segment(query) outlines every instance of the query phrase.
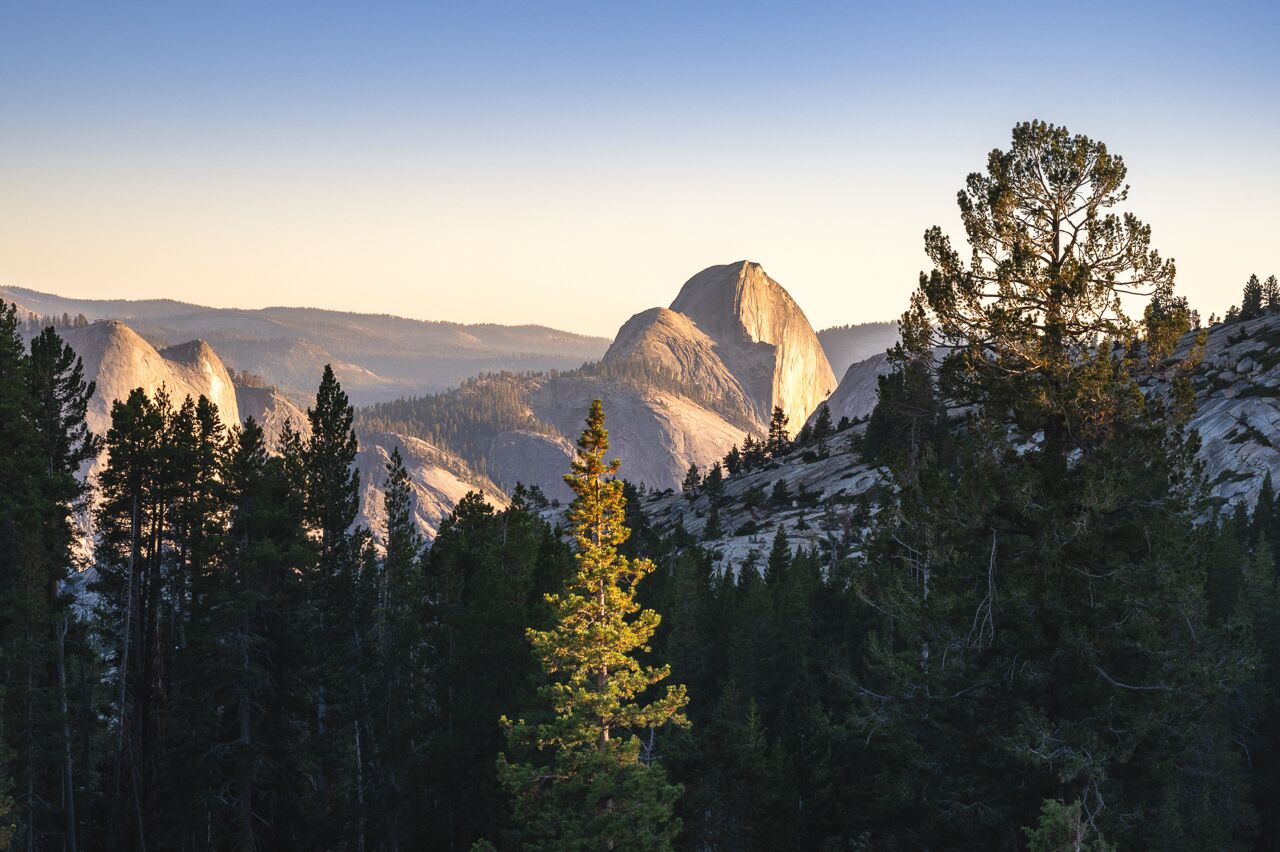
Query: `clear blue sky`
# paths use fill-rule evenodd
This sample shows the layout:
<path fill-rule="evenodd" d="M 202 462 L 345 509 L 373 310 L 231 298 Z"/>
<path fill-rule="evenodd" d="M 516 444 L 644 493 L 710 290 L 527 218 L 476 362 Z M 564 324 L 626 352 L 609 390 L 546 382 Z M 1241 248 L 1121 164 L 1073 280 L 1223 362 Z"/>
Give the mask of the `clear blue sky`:
<path fill-rule="evenodd" d="M 305 304 L 466 321 L 535 322 L 608 335 L 634 311 L 669 302 L 683 280 L 707 265 L 753 258 L 790 290 L 817 326 L 896 317 L 922 266 L 921 234 L 935 223 L 959 236 L 954 193 L 1019 120 L 1039 117 L 1104 140 L 1130 163 L 1131 208 L 1153 226 L 1155 246 L 1178 261 L 1180 286 L 1203 312 L 1222 311 L 1250 272 L 1280 272 L 1280 2 L 1263 3 L 975 3 L 791 4 L 717 3 L 190 4 L 24 3 L 0 7 L 0 282 L 80 296 L 171 297 L 221 305 Z"/>

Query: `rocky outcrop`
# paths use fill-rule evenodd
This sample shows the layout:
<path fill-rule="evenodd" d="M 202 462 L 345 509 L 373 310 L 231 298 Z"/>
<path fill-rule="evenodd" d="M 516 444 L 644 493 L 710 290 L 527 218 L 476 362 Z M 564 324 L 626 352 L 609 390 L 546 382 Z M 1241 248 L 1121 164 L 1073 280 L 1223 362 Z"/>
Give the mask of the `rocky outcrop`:
<path fill-rule="evenodd" d="M 548 498 L 562 501 L 571 499 L 572 493 L 563 480 L 575 455 L 575 446 L 567 438 L 524 430 L 512 430 L 500 434 L 493 439 L 488 455 L 488 466 L 491 471 L 500 472 L 497 483 L 509 493 L 517 484 L 538 485 Z"/>
<path fill-rule="evenodd" d="M 624 324 L 602 361 L 606 365 L 633 363 L 641 365 L 657 380 L 667 378 L 686 386 L 686 392 L 713 409 L 744 419 L 757 428 L 768 424 L 761 416 L 762 400 L 747 391 L 741 379 L 730 369 L 721 356 L 723 348 L 686 315 L 666 308 L 653 308 L 634 316 Z"/>
<path fill-rule="evenodd" d="M 887 355 L 882 353 L 849 366 L 836 389 L 826 401 L 833 421 L 837 422 L 846 417 L 852 420 L 864 419 L 870 415 L 878 400 L 878 378 L 892 371 Z"/>
<path fill-rule="evenodd" d="M 90 402 L 87 417 L 90 429 L 100 435 L 105 435 L 111 424 L 110 412 L 113 401 L 125 399 L 134 388 L 140 387 L 152 395 L 163 386 L 177 406 L 188 394 L 194 399 L 203 395 L 216 405 L 224 423 L 237 424 L 240 418 L 235 389 L 227 369 L 217 354 L 204 341 L 195 341 L 158 351 L 123 322 L 105 321 L 78 328 L 63 329 L 58 332 L 83 360 L 86 378 L 96 383 L 96 391 Z"/>
<path fill-rule="evenodd" d="M 610 454 L 622 461 L 622 477 L 660 489 L 678 486 L 692 462 L 704 469 L 722 457 L 733 444 L 742 441 L 743 427 L 679 393 L 638 384 L 586 377 L 559 378 L 542 386 L 533 396 L 534 408 L 540 419 L 553 424 L 562 436 L 576 436 L 582 431 L 586 416 L 593 400 L 600 399 L 604 407 L 611 445 Z M 557 480 L 568 471 L 567 461 L 557 475 Z M 546 481 L 537 483 L 547 490 Z"/>
<path fill-rule="evenodd" d="M 420 439 L 387 432 L 370 432 L 361 435 L 356 465 L 360 475 L 360 513 L 356 522 L 368 527 L 380 541 L 385 536 L 386 524 L 384 493 L 387 476 L 386 467 L 394 450 L 399 448 L 411 485 L 413 496 L 413 516 L 420 533 L 428 539 L 434 538 L 441 521 L 469 491 L 480 491 L 490 503 L 500 509 L 509 504 L 505 493 L 486 478 L 472 470 L 456 456 Z"/>
<path fill-rule="evenodd" d="M 670 307 L 645 310 L 627 321 L 598 365 L 568 374 L 530 378 L 522 384 L 530 415 L 554 433 L 537 442 L 530 433 L 499 436 L 484 461 L 496 481 L 508 486 L 520 481 L 541 486 L 549 496 L 568 496 L 560 483 L 592 400 L 603 401 L 613 450 L 622 461 L 622 476 L 657 489 L 678 487 L 691 463 L 705 469 L 719 460 L 748 433 L 763 435 L 775 405 L 785 410 L 793 435 L 836 384 L 822 347 L 804 315 L 791 297 L 756 264 L 745 261 L 706 269 L 686 282 Z M 511 395 L 496 377 L 489 382 L 494 394 Z"/>
<path fill-rule="evenodd" d="M 1194 377 L 1197 410 L 1189 425 L 1200 433 L 1202 457 L 1212 496 L 1219 503 L 1243 502 L 1252 507 L 1267 472 L 1280 485 L 1280 313 L 1253 320 L 1214 326 L 1208 333 L 1204 357 Z M 1168 376 L 1156 375 L 1146 381 L 1148 390 L 1157 390 Z M 1193 335 L 1186 336 L 1174 358 L 1182 358 L 1191 347 Z"/>
<path fill-rule="evenodd" d="M 273 451 L 278 450 L 280 437 L 286 425 L 306 439 L 311 435 L 310 423 L 304 411 L 275 388 L 237 385 L 236 395 L 241 421 L 246 421 L 251 417 L 263 430 L 267 447 Z"/>
<path fill-rule="evenodd" d="M 750 395 L 762 420 L 767 421 L 772 408 L 779 405 L 788 416 L 793 435 L 836 386 L 836 380 L 822 347 L 803 312 L 787 292 L 756 263 L 745 261 L 707 268 L 687 281 L 670 307 L 693 321 L 706 335 L 715 341 L 717 354 Z"/>

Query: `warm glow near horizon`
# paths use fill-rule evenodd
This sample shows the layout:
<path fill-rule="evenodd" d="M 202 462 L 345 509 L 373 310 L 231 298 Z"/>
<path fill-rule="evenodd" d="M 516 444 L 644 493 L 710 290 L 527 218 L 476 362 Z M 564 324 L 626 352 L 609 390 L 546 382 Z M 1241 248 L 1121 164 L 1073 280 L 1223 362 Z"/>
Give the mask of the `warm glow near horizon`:
<path fill-rule="evenodd" d="M 934 223 L 961 239 L 954 194 L 1019 119 L 1042 118 L 1105 141 L 1130 164 L 1131 209 L 1152 226 L 1154 246 L 1177 260 L 1181 290 L 1202 313 L 1223 312 L 1250 273 L 1280 274 L 1280 64 L 1275 58 L 1280 15 L 1274 4 L 1168 5 L 1075 11 L 1065 23 L 1016 3 L 978 20 L 953 9 L 788 11 L 736 5 L 607 10 L 589 5 L 542 7 L 486 5 L 451 11 L 408 5 L 373 13 L 263 11 L 255 7 L 118 9 L 88 4 L 0 11 L 0 284 L 95 298 L 170 298 L 218 306 L 301 305 L 469 322 L 532 323 L 608 336 L 633 312 L 670 301 L 686 278 L 712 264 L 755 259 L 793 294 L 815 327 L 896 318 L 924 264 L 921 233 Z M 1046 82 L 1039 69 L 1042 54 L 1068 57 Z"/>

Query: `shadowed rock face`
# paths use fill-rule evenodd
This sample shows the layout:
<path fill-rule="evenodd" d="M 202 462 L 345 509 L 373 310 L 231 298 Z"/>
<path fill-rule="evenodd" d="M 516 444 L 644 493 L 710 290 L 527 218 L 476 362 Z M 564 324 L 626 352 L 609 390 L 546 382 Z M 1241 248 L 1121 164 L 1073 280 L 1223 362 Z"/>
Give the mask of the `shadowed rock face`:
<path fill-rule="evenodd" d="M 492 442 L 488 456 L 490 470 L 502 471 L 503 479 L 498 484 L 509 492 L 518 484 L 538 485 L 548 498 L 569 501 L 574 496 L 563 480 L 576 454 L 575 445 L 566 438 L 522 430 L 514 430 L 499 434 Z"/>
<path fill-rule="evenodd" d="M 854 420 L 868 417 L 874 409 L 878 401 L 878 378 L 892 371 L 887 354 L 881 353 L 860 362 L 850 365 L 838 386 L 827 401 L 832 420 L 837 423 L 844 417 Z"/>

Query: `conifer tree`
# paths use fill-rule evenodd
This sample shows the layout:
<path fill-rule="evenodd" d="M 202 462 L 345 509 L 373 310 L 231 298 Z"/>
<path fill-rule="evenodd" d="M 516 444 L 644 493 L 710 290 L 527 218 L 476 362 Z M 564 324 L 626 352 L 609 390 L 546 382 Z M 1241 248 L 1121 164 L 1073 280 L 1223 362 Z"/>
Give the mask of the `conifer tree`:
<path fill-rule="evenodd" d="M 834 431 L 832 418 L 829 405 L 825 401 L 819 405 L 813 426 L 813 438 L 817 441 L 821 441 L 830 436 Z"/>
<path fill-rule="evenodd" d="M 577 572 L 563 592 L 549 598 L 556 612 L 551 629 L 528 631 L 529 639 L 552 682 L 541 691 L 554 713 L 549 722 L 508 722 L 513 747 L 526 742 L 535 749 L 535 763 L 500 763 L 500 773 L 515 796 L 515 817 L 525 832 L 525 848 L 571 850 L 605 849 L 670 850 L 681 824 L 671 813 L 681 789 L 670 782 L 649 749 L 642 759 L 641 734 L 652 739 L 657 729 L 669 723 L 687 724 L 682 712 L 687 700 L 683 686 L 668 686 L 666 694 L 644 705 L 640 696 L 669 676 L 669 667 L 645 665 L 640 659 L 660 621 L 658 614 L 635 603 L 636 584 L 655 569 L 650 561 L 625 559 L 616 550 L 627 538 L 618 461 L 605 460 L 609 445 L 603 409 L 598 399 L 592 405 L 567 482 L 576 495 L 568 515 L 576 548 Z"/>
<path fill-rule="evenodd" d="M 383 757 L 378 806 L 388 848 L 398 849 L 404 834 L 400 812 L 409 804 L 402 793 L 420 756 L 425 732 L 423 717 L 429 701 L 425 669 L 427 665 L 425 591 L 419 558 L 424 545 L 414 522 L 410 480 L 397 446 L 386 465 L 385 511 L 386 515 L 386 547 L 382 567 L 376 628 L 380 678 L 369 720 L 374 729 L 370 738 L 379 744 Z"/>
<path fill-rule="evenodd" d="M 776 530 L 766 564 L 764 578 L 766 585 L 772 588 L 778 587 L 783 581 L 792 560 L 791 548 L 784 527 L 779 525 Z"/>
<path fill-rule="evenodd" d="M 729 476 L 734 476 L 741 469 L 742 457 L 737 445 L 735 444 L 726 455 L 724 459 L 724 466 Z"/>
<path fill-rule="evenodd" d="M 1270 275 L 1263 284 L 1263 307 L 1268 312 L 1275 312 L 1280 309 L 1280 283 L 1275 275 Z"/>
<path fill-rule="evenodd" d="M 724 470 L 720 461 L 715 461 L 709 469 L 702 483 L 703 492 L 707 495 L 713 505 L 718 501 L 723 494 L 724 486 Z"/>
<path fill-rule="evenodd" d="M 76 477 L 81 465 L 97 453 L 98 441 L 87 429 L 85 414 L 94 386 L 84 380 L 82 362 L 50 326 L 33 338 L 29 354 L 23 353 L 13 306 L 0 305 L 0 417 L 9 418 L 0 432 L 8 462 L 0 465 L 0 580 L 7 591 L 0 609 L 0 658 L 7 701 L 0 705 L 7 715 L 20 807 L 18 815 L 25 844 L 40 846 L 57 838 L 69 849 L 77 848 L 77 809 L 66 674 L 67 660 L 64 638 L 72 618 L 63 586 L 75 571 L 73 516 L 82 506 L 87 487 Z"/>
<path fill-rule="evenodd" d="M 1101 143 L 1040 122 L 1016 125 L 1010 149 L 991 152 L 986 173 L 972 175 L 958 198 L 971 252 L 958 250 L 936 227 L 925 233 L 926 250 L 936 268 L 921 278 L 903 322 L 899 359 L 933 371 L 934 346 L 947 353 L 935 373 L 941 397 L 971 410 L 952 449 L 891 464 L 894 499 L 879 512 L 856 583 L 870 627 L 858 705 L 876 786 L 897 795 L 873 801 L 874 819 L 897 826 L 884 842 L 918 848 L 964 840 L 966 849 L 1007 846 L 1007 826 L 1034 824 L 1042 800 L 1081 801 L 1085 822 L 1126 847 L 1156 846 L 1158 838 L 1181 837 L 1187 848 L 1216 848 L 1243 828 L 1235 812 L 1200 808 L 1201 796 L 1238 800 L 1236 754 L 1202 744 L 1222 742 L 1226 733 L 1214 696 L 1220 682 L 1240 682 L 1250 653 L 1220 640 L 1205 598 L 1206 566 L 1195 525 L 1200 489 L 1195 437 L 1187 434 L 1192 358 L 1177 366 L 1171 399 L 1145 398 L 1136 385 L 1140 330 L 1121 310 L 1120 291 L 1169 295 L 1174 269 L 1150 247 L 1150 230 L 1131 213 L 1113 210 L 1126 199 L 1125 165 Z M 1138 825 L 1125 818 L 1137 808 L 1150 815 Z M 1207 750 L 1222 755 L 1213 772 Z"/>
<path fill-rule="evenodd" d="M 787 453 L 791 446 L 791 439 L 787 429 L 788 417 L 780 406 L 775 406 L 772 412 L 765 444 L 764 451 L 768 458 L 779 458 Z"/>
<path fill-rule="evenodd" d="M 1254 319 L 1262 315 L 1265 305 L 1265 298 L 1263 285 L 1256 274 L 1251 274 L 1243 289 L 1240 310 L 1240 320 Z"/>
<path fill-rule="evenodd" d="M 702 482 L 701 476 L 698 468 L 696 464 L 691 464 L 682 483 L 682 492 L 686 499 L 691 502 L 697 498 Z"/>
<path fill-rule="evenodd" d="M 766 442 L 758 440 L 752 435 L 748 434 L 744 439 L 741 453 L 742 457 L 739 469 L 743 471 L 749 471 L 758 469 L 763 466 L 768 459 L 767 446 Z"/>
<path fill-rule="evenodd" d="M 359 473 L 354 464 L 359 445 L 353 428 L 354 410 L 329 364 L 325 366 L 313 406 L 306 409 L 311 432 L 302 456 L 305 473 L 308 521 L 317 538 L 318 553 L 307 588 L 313 635 L 311 647 L 316 678 L 314 725 L 315 790 L 322 819 L 316 822 L 317 837 L 344 831 L 354 844 L 363 841 L 363 813 L 356 814 L 363 791 L 362 729 L 357 718 L 361 689 L 358 661 L 367 624 L 360 623 L 368 611 L 368 596 L 360 594 L 366 535 L 352 529 L 359 509 Z"/>

